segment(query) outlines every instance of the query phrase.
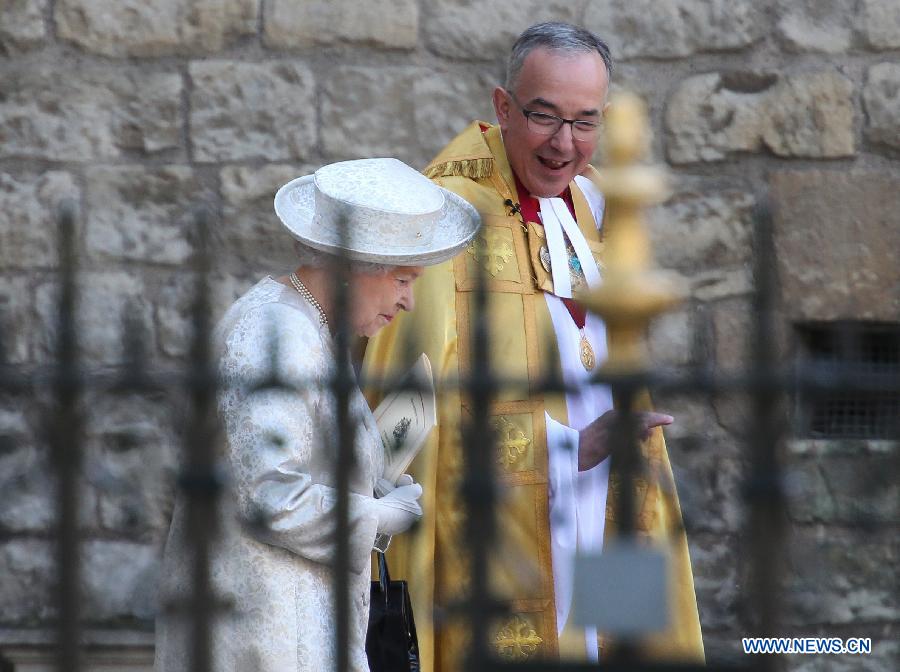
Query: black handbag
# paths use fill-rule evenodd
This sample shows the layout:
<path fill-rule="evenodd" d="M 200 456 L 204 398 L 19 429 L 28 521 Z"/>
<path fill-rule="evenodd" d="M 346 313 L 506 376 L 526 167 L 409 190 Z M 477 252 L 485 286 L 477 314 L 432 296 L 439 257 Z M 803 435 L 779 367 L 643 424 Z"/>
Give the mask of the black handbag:
<path fill-rule="evenodd" d="M 366 652 L 371 672 L 419 672 L 420 664 L 417 638 L 410 598 L 406 581 L 391 581 L 386 560 L 383 553 L 378 553 L 380 580 L 371 582 L 369 619 L 366 640 Z"/>

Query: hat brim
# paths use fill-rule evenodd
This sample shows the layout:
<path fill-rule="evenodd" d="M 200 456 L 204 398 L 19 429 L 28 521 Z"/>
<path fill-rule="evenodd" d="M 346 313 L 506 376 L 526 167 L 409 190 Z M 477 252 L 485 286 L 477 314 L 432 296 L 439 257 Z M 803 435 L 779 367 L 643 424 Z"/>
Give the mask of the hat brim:
<path fill-rule="evenodd" d="M 463 198 L 441 187 L 444 197 L 444 204 L 431 241 L 424 247 L 414 252 L 401 251 L 389 240 L 379 241 L 378 249 L 361 247 L 353 241 L 352 231 L 348 231 L 348 240 L 338 242 L 327 238 L 315 223 L 315 175 L 307 175 L 290 181 L 279 189 L 275 197 L 275 210 L 281 222 L 294 238 L 309 246 L 324 252 L 358 261 L 401 266 L 425 266 L 434 265 L 451 259 L 467 247 L 480 228 L 481 220 L 477 210 Z"/>

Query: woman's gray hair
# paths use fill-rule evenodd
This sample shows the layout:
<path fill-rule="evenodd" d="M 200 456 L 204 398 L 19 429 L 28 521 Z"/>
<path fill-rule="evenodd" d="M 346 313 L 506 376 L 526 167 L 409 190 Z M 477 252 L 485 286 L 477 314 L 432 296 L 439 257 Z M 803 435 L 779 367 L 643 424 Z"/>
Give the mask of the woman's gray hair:
<path fill-rule="evenodd" d="M 515 87 L 526 57 L 534 49 L 543 48 L 566 53 L 599 53 L 605 65 L 609 78 L 612 74 L 612 60 L 609 47 L 602 39 L 586 29 L 563 22 L 543 22 L 530 27 L 521 34 L 512 48 L 507 65 L 505 88 L 512 92 Z"/>
<path fill-rule="evenodd" d="M 341 259 L 336 255 L 322 251 L 307 245 L 296 239 L 293 246 L 298 265 L 313 268 L 324 268 L 338 264 Z M 383 274 L 394 266 L 390 264 L 382 264 L 348 259 L 350 272 L 373 275 Z"/>

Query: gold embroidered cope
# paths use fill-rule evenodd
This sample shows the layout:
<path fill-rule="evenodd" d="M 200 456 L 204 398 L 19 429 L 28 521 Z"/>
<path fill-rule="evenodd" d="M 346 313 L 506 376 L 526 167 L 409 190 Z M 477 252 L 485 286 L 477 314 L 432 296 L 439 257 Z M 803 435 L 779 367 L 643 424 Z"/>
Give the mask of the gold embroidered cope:
<path fill-rule="evenodd" d="M 440 381 L 465 377 L 472 369 L 471 344 L 477 277 L 484 275 L 488 294 L 489 364 L 493 372 L 516 384 L 502 386 L 490 411 L 498 441 L 495 447 L 498 480 L 504 490 L 496 511 L 499 538 L 488 568 L 493 593 L 508 600 L 515 618 L 498 624 L 486 635 L 502 656 L 557 658 L 558 645 L 550 539 L 545 411 L 560 422 L 567 423 L 566 401 L 562 394 L 542 395 L 532 391 L 550 369 L 560 375 L 555 336 L 542 291 L 552 291 L 552 278 L 539 253 L 546 242 L 542 225 L 523 222 L 520 215 L 511 215 L 504 201 L 515 200 L 512 176 L 497 128 L 475 122 L 448 145 L 424 172 L 436 182 L 466 198 L 482 215 L 482 230 L 467 251 L 448 263 L 427 269 L 416 285 L 416 310 L 402 315 L 369 342 L 364 363 L 364 375 L 402 374 L 422 349 L 434 364 L 438 388 L 439 426 L 411 469 L 423 488 L 424 521 L 414 532 L 395 537 L 389 552 L 392 572 L 410 581 L 424 670 L 460 671 L 467 641 L 462 624 L 447 622 L 436 632 L 427 620 L 433 609 L 461 599 L 468 585 L 468 545 L 464 536 L 464 506 L 458 495 L 464 457 L 458 429 L 468 412 L 463 396 L 453 389 L 443 389 Z M 689 561 L 674 484 L 661 432 L 657 430 L 643 448 L 651 469 L 638 502 L 639 534 L 669 543 L 673 559 L 674 628 L 641 644 L 644 653 L 688 660 L 702 660 L 702 645 Z M 571 187 L 578 225 L 599 262 L 605 249 L 585 197 L 573 181 Z M 615 534 L 615 512 L 608 500 L 606 536 Z M 614 463 L 609 488 L 620 487 Z M 585 175 L 596 176 L 590 166 Z M 414 354 L 407 346 L 416 343 Z"/>

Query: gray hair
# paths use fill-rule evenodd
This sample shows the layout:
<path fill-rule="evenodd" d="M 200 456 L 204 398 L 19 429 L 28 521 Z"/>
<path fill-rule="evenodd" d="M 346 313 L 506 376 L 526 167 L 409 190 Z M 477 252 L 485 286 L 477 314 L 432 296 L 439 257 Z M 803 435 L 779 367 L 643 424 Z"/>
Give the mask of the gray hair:
<path fill-rule="evenodd" d="M 340 256 L 316 249 L 295 239 L 293 246 L 299 265 L 311 268 L 325 268 L 340 263 Z M 374 275 L 384 274 L 395 265 L 389 264 L 382 264 L 349 259 L 349 269 L 351 273 L 356 273 Z"/>
<path fill-rule="evenodd" d="M 522 33 L 513 46 L 507 64 L 505 87 L 508 91 L 513 91 L 527 55 L 535 49 L 542 48 L 569 53 L 599 53 L 605 65 L 608 77 L 612 75 L 612 59 L 609 47 L 602 39 L 586 29 L 563 22 L 545 22 L 531 26 Z"/>

